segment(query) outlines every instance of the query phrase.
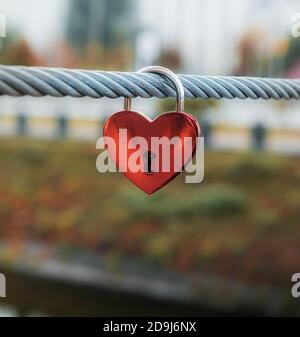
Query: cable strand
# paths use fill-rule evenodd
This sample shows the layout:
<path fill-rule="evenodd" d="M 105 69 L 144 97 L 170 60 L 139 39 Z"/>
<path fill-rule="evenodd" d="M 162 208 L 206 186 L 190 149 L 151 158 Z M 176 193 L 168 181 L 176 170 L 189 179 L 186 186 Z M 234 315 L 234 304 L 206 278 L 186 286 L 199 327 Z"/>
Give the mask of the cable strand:
<path fill-rule="evenodd" d="M 19 96 L 27 95 L 36 97 L 45 96 L 62 97 L 66 96 L 99 98 L 104 97 L 114 98 L 121 97 L 141 97 L 145 98 L 154 97 L 163 98 L 176 96 L 175 89 L 171 82 L 162 75 L 146 73 L 109 72 L 86 70 L 81 69 L 77 70 L 57 68 L 14 66 L 0 65 L 0 95 Z M 184 86 L 186 98 L 217 99 L 225 98 L 230 99 L 238 98 L 243 99 L 249 98 L 254 99 L 300 99 L 300 79 L 287 79 L 252 77 L 220 76 L 178 75 Z"/>

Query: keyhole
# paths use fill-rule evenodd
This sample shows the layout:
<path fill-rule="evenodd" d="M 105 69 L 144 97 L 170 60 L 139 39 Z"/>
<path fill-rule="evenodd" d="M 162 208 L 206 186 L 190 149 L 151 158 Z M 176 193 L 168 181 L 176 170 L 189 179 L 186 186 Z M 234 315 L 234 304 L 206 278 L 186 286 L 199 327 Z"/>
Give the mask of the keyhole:
<path fill-rule="evenodd" d="M 146 174 L 154 174 L 154 172 L 152 170 L 152 161 L 155 159 L 156 155 L 150 151 L 146 151 L 143 156 L 144 164 L 144 169 Z"/>

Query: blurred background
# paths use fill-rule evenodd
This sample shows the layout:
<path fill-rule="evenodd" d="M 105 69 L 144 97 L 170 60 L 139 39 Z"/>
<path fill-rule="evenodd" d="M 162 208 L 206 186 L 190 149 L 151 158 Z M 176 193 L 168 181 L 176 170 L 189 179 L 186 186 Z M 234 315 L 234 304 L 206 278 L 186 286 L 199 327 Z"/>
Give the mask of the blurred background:
<path fill-rule="evenodd" d="M 123 99 L 25 98 L 0 97 L 0 271 L 7 276 L 7 298 L 0 300 L 0 316 L 73 315 L 269 315 L 300 315 L 300 301 L 291 296 L 291 275 L 300 271 L 300 124 L 299 101 L 227 100 L 186 100 L 186 111 L 194 114 L 200 121 L 206 144 L 204 181 L 200 184 L 185 184 L 182 175 L 153 196 L 146 196 L 120 174 L 99 174 L 95 167 L 98 152 L 95 145 L 107 116 L 122 109 Z M 6 16 L 6 38 L 0 38 L 0 64 L 7 64 L 133 71 L 150 64 L 166 66 L 176 72 L 209 75 L 235 75 L 300 78 L 300 37 L 293 36 L 293 14 L 300 12 L 300 3 L 295 0 L 185 0 L 62 0 L 40 1 L 0 0 L 0 13 Z M 174 100 L 134 99 L 134 108 L 150 116 L 173 109 Z"/>

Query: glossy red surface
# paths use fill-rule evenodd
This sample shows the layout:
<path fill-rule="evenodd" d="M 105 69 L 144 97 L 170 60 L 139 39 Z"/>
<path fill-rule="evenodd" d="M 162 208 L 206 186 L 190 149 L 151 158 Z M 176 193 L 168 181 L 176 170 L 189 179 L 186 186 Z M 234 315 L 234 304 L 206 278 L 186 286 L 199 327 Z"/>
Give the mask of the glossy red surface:
<path fill-rule="evenodd" d="M 143 191 L 150 194 L 158 190 L 164 186 L 177 176 L 185 165 L 190 161 L 196 149 L 197 143 L 197 137 L 200 136 L 200 128 L 198 123 L 194 117 L 184 112 L 170 112 L 163 114 L 152 120 L 145 116 L 137 112 L 131 111 L 122 111 L 114 114 L 108 118 L 104 125 L 103 133 L 105 137 L 112 137 L 116 143 L 116 148 L 107 147 L 108 153 L 119 169 L 131 181 Z M 162 147 L 151 147 L 151 139 L 153 142 L 153 137 L 167 137 L 170 141 L 173 137 L 177 137 L 173 146 L 169 147 L 170 151 L 167 156 Z M 140 155 L 145 154 L 141 163 L 141 155 L 136 161 L 136 167 L 132 167 L 132 155 L 138 151 Z M 185 137 L 190 137 L 191 142 L 191 146 L 183 148 L 184 141 Z M 170 158 L 170 168 L 167 173 L 163 166 Z M 124 138 L 120 137 L 119 131 L 125 129 L 127 133 Z M 145 143 L 139 142 L 134 137 L 145 137 Z M 143 169 L 136 172 L 137 166 Z M 128 146 L 131 138 L 132 146 Z M 149 161 L 149 155 L 151 155 L 151 161 Z"/>

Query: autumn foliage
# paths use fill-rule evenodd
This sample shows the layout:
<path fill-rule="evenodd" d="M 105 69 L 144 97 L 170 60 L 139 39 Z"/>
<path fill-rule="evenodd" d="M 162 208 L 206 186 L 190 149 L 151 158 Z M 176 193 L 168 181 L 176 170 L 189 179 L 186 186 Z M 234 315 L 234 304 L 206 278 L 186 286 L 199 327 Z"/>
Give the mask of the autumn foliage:
<path fill-rule="evenodd" d="M 299 226 L 300 194 L 298 187 L 300 180 L 298 159 L 263 154 L 259 155 L 248 153 L 233 154 L 210 152 L 206 153 L 206 175 L 203 184 L 184 184 L 182 175 L 161 191 L 149 197 L 138 190 L 119 173 L 100 174 L 96 171 L 95 164 L 97 153 L 93 144 L 4 139 L 0 143 L 1 162 L 0 173 L 0 233 L 2 242 L 12 242 L 19 245 L 31 241 L 43 242 L 54 247 L 84 248 L 106 256 L 134 258 L 165 268 L 187 273 L 203 271 L 253 284 L 274 283 L 278 285 L 290 279 L 286 277 L 296 271 L 300 263 L 300 230 Z"/>

